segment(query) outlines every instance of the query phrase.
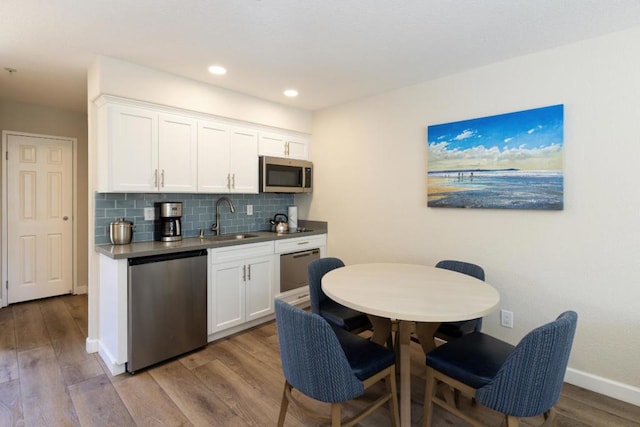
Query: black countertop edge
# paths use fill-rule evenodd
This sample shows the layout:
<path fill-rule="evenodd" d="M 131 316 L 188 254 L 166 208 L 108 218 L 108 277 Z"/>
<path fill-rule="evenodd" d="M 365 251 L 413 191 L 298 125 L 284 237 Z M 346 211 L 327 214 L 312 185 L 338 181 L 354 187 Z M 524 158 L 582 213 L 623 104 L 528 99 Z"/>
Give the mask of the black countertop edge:
<path fill-rule="evenodd" d="M 300 238 L 310 236 L 326 234 L 328 230 L 326 222 L 316 221 L 304 221 L 300 220 L 298 226 L 313 230 L 297 233 L 277 234 L 271 231 L 243 232 L 247 234 L 255 235 L 256 237 L 242 239 L 216 240 L 211 236 L 190 238 L 186 238 L 180 241 L 174 242 L 163 242 L 157 241 L 137 242 L 126 245 L 114 245 L 108 244 L 95 246 L 95 250 L 99 253 L 113 259 L 123 259 L 153 255 L 172 253 L 194 250 L 207 249 L 241 245 L 292 238 Z M 229 233 L 229 235 L 242 234 L 241 232 L 238 233 Z"/>

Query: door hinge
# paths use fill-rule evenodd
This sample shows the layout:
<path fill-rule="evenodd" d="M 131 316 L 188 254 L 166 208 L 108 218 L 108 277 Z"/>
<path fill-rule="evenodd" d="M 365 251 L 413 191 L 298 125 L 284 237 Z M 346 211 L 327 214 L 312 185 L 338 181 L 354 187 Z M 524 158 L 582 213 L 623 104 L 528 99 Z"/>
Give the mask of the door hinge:
<path fill-rule="evenodd" d="M 7 161 L 8 159 L 8 152 L 9 151 L 5 152 L 5 155 Z"/>

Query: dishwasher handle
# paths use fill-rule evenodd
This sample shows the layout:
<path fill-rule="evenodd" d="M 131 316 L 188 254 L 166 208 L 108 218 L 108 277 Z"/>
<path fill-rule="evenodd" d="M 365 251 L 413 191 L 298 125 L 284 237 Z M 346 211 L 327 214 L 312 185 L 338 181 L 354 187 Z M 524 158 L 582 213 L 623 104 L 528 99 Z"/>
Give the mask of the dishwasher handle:
<path fill-rule="evenodd" d="M 314 249 L 312 250 L 298 252 L 291 254 L 287 254 L 291 256 L 293 257 L 291 258 L 299 258 L 306 257 L 319 253 L 319 249 Z"/>
<path fill-rule="evenodd" d="M 128 258 L 128 266 L 132 266 L 145 264 L 159 262 L 181 259 L 203 256 L 207 255 L 206 249 L 201 249 L 203 250 L 186 251 L 174 253 L 146 256 L 142 257 Z"/>

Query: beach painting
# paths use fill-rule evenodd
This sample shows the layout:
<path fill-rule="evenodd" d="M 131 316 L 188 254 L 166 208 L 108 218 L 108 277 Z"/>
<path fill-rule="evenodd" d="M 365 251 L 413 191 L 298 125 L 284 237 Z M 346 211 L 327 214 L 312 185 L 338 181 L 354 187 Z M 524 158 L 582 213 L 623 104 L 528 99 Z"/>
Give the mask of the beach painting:
<path fill-rule="evenodd" d="M 428 126 L 427 138 L 428 142 L 427 207 L 563 210 L 563 104 L 546 107 L 456 122 Z"/>

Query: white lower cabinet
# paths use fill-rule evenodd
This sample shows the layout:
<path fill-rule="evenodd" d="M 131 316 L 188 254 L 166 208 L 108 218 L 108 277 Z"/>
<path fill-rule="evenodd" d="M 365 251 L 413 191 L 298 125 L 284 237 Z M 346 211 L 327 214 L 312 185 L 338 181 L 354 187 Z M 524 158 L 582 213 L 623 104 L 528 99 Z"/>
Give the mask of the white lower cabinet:
<path fill-rule="evenodd" d="M 210 335 L 241 325 L 274 312 L 275 281 L 274 270 L 274 243 L 272 241 L 245 245 L 227 247 L 209 250 L 209 273 L 208 312 L 209 324 L 208 331 Z"/>

